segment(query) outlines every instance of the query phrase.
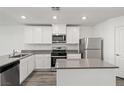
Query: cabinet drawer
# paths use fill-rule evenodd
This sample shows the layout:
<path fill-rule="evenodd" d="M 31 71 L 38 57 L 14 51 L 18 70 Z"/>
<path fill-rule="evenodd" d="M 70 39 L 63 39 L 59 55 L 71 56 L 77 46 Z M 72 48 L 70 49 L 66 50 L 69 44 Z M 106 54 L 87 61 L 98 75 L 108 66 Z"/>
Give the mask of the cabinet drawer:
<path fill-rule="evenodd" d="M 81 54 L 67 54 L 67 59 L 81 59 Z"/>

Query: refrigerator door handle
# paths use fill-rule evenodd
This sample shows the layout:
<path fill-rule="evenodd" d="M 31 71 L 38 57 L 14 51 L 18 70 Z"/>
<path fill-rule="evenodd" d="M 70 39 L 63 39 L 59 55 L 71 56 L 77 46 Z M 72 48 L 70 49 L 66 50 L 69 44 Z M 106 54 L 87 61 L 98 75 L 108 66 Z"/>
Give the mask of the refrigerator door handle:
<path fill-rule="evenodd" d="M 89 48 L 88 47 L 88 38 L 85 39 L 85 45 L 86 43 L 85 49 Z"/>

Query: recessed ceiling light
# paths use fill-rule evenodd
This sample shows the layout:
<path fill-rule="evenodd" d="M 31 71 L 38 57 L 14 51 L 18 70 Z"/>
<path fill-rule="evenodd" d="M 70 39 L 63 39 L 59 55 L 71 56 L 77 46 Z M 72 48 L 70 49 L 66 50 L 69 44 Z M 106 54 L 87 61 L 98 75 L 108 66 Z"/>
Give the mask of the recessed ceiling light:
<path fill-rule="evenodd" d="M 53 16 L 53 19 L 57 19 L 57 16 Z"/>
<path fill-rule="evenodd" d="M 26 19 L 26 16 L 21 16 L 21 19 Z"/>
<path fill-rule="evenodd" d="M 88 17 L 84 16 L 83 15 L 82 20 L 86 20 L 87 18 Z"/>

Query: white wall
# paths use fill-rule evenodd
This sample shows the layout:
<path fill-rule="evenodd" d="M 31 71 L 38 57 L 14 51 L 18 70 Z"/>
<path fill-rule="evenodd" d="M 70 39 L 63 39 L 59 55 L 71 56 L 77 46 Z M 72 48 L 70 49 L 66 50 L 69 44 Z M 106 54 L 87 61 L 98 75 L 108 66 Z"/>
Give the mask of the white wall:
<path fill-rule="evenodd" d="M 94 37 L 94 27 L 88 26 L 81 26 L 80 29 L 80 38 L 89 37 Z"/>
<path fill-rule="evenodd" d="M 22 26 L 14 25 L 0 25 L 0 55 L 4 55 L 7 54 L 12 53 L 13 48 L 14 49 L 16 49 L 20 50 L 24 48 L 24 36 L 23 38 L 24 34 L 23 27 Z"/>
<path fill-rule="evenodd" d="M 28 45 L 24 44 L 24 30 L 25 26 L 21 25 L 0 25 L 0 56 L 3 55 L 9 54 L 12 53 L 13 48 L 14 49 L 21 51 L 19 50 L 25 49 L 29 49 L 29 50 L 31 49 L 36 50 L 41 49 L 39 50 L 44 50 L 51 49 L 51 45 L 41 45 L 43 44 L 35 45 Z"/>
<path fill-rule="evenodd" d="M 124 26 L 124 16 L 120 16 L 122 17 L 113 18 L 99 24 L 98 24 L 94 27 L 95 31 L 94 32 L 94 36 L 103 37 L 104 41 L 104 60 L 109 62 L 113 64 L 115 64 L 114 59 L 114 35 L 115 27 L 118 26 Z"/>

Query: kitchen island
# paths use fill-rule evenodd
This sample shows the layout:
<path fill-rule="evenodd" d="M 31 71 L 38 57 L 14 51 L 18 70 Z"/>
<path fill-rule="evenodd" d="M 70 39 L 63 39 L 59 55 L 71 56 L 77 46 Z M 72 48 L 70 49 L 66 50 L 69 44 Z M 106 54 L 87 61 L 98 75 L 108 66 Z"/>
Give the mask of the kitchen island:
<path fill-rule="evenodd" d="M 57 86 L 115 86 L 116 84 L 116 71 L 118 68 L 117 66 L 110 64 L 109 63 L 99 59 L 58 59 L 56 64 L 57 78 Z"/>

